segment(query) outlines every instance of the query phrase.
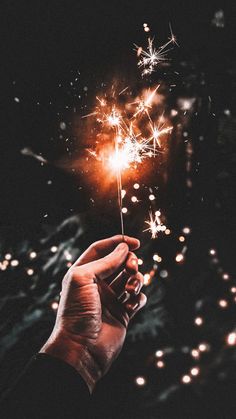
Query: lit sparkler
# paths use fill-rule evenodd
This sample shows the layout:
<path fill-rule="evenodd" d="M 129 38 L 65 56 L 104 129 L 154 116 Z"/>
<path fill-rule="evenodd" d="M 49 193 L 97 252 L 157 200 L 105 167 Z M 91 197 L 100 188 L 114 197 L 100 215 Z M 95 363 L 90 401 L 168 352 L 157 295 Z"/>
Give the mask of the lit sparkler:
<path fill-rule="evenodd" d="M 147 158 L 156 157 L 156 152 L 161 153 L 162 145 L 161 137 L 165 137 L 171 133 L 172 127 L 164 119 L 163 114 L 157 117 L 157 112 L 161 97 L 157 94 L 160 84 L 153 88 L 143 89 L 142 93 L 131 102 L 132 93 L 127 94 L 128 87 L 126 87 L 117 94 L 113 84 L 110 93 L 106 92 L 103 97 L 97 97 L 97 104 L 94 111 L 84 117 L 94 117 L 94 121 L 99 124 L 99 128 L 96 127 L 96 144 L 95 149 L 89 150 L 90 154 L 104 163 L 116 175 L 122 234 L 124 235 L 124 227 L 122 207 L 123 196 L 122 193 L 122 179 L 124 171 L 131 169 L 135 169 Z M 154 39 L 149 38 L 147 52 L 141 48 L 136 46 L 138 55 L 140 59 L 138 66 L 142 68 L 142 75 L 152 73 L 158 64 L 166 60 L 167 47 L 171 44 L 176 43 L 176 39 L 173 34 L 171 29 L 171 36 L 165 44 L 156 49 L 154 46 Z M 150 213 L 150 220 L 145 222 L 150 226 L 147 230 L 151 232 L 152 238 L 156 237 L 159 231 L 164 231 L 166 227 L 161 223 L 159 211 L 154 214 Z"/>
<path fill-rule="evenodd" d="M 97 136 L 100 140 L 96 142 L 96 149 L 89 150 L 90 154 L 106 164 L 116 175 L 122 234 L 124 234 L 124 227 L 122 207 L 123 198 L 122 193 L 122 175 L 124 171 L 133 168 L 137 168 L 146 158 L 155 157 L 157 150 L 161 153 L 161 146 L 160 137 L 167 135 L 171 132 L 172 127 L 167 125 L 163 118 L 163 114 L 159 117 L 155 116 L 155 120 L 152 119 L 152 105 L 158 101 L 156 96 L 159 85 L 152 89 L 147 89 L 143 91 L 141 97 L 139 97 L 133 102 L 120 105 L 114 90 L 111 96 L 106 95 L 106 98 L 97 98 L 98 103 L 94 112 L 88 115 L 96 117 L 94 118 L 100 125 Z M 150 230 L 154 238 L 156 235 L 154 223 L 158 232 L 160 225 L 163 229 L 162 223 L 158 223 L 157 212 L 153 221 L 150 221 Z M 127 114 L 127 108 L 131 109 L 136 105 L 133 111 Z"/>

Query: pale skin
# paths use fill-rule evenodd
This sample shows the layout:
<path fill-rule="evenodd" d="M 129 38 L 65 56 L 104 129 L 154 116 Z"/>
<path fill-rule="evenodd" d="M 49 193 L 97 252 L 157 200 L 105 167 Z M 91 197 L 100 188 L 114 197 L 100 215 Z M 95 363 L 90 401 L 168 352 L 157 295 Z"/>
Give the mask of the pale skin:
<path fill-rule="evenodd" d="M 138 270 L 138 260 L 134 252 L 140 245 L 139 241 L 131 237 L 119 235 L 99 241 L 93 244 L 85 251 L 68 271 L 63 279 L 61 296 L 54 328 L 50 337 L 40 351 L 59 358 L 74 367 L 84 379 L 91 393 L 97 382 L 109 369 L 111 365 L 121 351 L 126 335 L 128 325 L 130 320 L 146 303 L 146 297 L 141 291 L 143 284 L 143 276 Z"/>

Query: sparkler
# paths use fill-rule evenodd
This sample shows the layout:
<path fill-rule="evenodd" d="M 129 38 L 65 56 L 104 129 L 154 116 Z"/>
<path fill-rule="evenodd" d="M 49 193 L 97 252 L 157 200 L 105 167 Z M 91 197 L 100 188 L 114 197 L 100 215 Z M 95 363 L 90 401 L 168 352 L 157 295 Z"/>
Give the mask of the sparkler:
<path fill-rule="evenodd" d="M 156 105 L 159 85 L 152 90 L 147 89 L 142 92 L 141 96 L 134 101 L 120 105 L 117 97 L 121 96 L 114 93 L 103 98 L 97 97 L 97 105 L 94 112 L 86 116 L 93 116 L 99 125 L 97 137 L 99 140 L 96 144 L 96 149 L 89 150 L 90 154 L 99 160 L 104 162 L 107 167 L 116 175 L 116 178 L 122 235 L 124 235 L 124 224 L 122 208 L 123 204 L 122 187 L 122 176 L 124 172 L 130 169 L 135 169 L 147 158 L 155 157 L 157 152 L 161 152 L 161 142 L 160 138 L 168 135 L 172 129 L 164 119 L 162 114 L 160 118 L 156 117 L 153 121 L 151 114 L 153 106 Z"/>
<path fill-rule="evenodd" d="M 101 97 L 96 96 L 97 102 L 94 111 L 84 117 L 93 117 L 96 127 L 96 146 L 89 150 L 90 155 L 103 162 L 109 170 L 109 173 L 114 172 L 116 179 L 121 227 L 121 232 L 124 237 L 124 224 L 122 208 L 123 204 L 122 187 L 122 179 L 125 172 L 131 169 L 136 169 L 145 159 L 155 157 L 157 153 L 162 153 L 162 141 L 171 133 L 172 128 L 162 114 L 157 117 L 158 105 L 160 98 L 158 91 L 160 84 L 153 88 L 143 89 L 140 95 L 132 101 L 132 93 L 127 86 L 117 94 L 114 86 Z M 148 39 L 148 49 L 146 51 L 136 45 L 137 53 L 140 58 L 138 63 L 138 67 L 142 68 L 142 75 L 152 73 L 157 65 L 166 60 L 167 49 L 170 44 L 177 43 L 170 26 L 171 36 L 166 43 L 157 49 L 154 46 L 154 39 Z M 152 238 L 156 238 L 158 231 L 163 231 L 167 228 L 161 223 L 159 210 L 153 216 L 150 212 L 150 220 L 145 222 L 150 226 L 147 230 L 151 232 Z"/>

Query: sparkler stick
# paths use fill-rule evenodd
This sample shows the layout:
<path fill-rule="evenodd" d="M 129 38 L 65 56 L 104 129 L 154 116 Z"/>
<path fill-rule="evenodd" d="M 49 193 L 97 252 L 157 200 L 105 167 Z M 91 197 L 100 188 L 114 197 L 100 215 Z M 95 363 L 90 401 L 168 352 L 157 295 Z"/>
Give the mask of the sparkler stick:
<path fill-rule="evenodd" d="M 116 174 L 117 185 L 118 201 L 119 208 L 120 214 L 121 232 L 123 240 L 124 242 L 124 224 L 122 208 L 123 206 L 122 187 L 122 178 L 120 166 L 118 165 L 117 171 Z M 116 159 L 120 158 L 119 157 L 119 147 L 117 138 L 116 136 L 115 147 Z"/>
<path fill-rule="evenodd" d="M 124 224 L 122 208 L 123 204 L 122 189 L 122 179 L 121 172 L 119 169 L 117 172 L 117 182 L 118 200 L 120 213 L 121 231 L 121 233 L 124 241 Z"/>

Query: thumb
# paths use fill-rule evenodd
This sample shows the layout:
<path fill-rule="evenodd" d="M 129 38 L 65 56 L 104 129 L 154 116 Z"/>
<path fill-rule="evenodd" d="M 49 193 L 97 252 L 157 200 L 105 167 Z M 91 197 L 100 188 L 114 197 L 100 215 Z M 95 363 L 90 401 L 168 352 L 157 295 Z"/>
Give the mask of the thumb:
<path fill-rule="evenodd" d="M 123 242 L 118 245 L 111 253 L 104 257 L 95 261 L 90 263 L 90 267 L 98 278 L 103 280 L 109 277 L 116 272 L 117 272 L 117 270 L 123 266 L 127 258 L 129 250 L 129 248 L 127 244 Z"/>

